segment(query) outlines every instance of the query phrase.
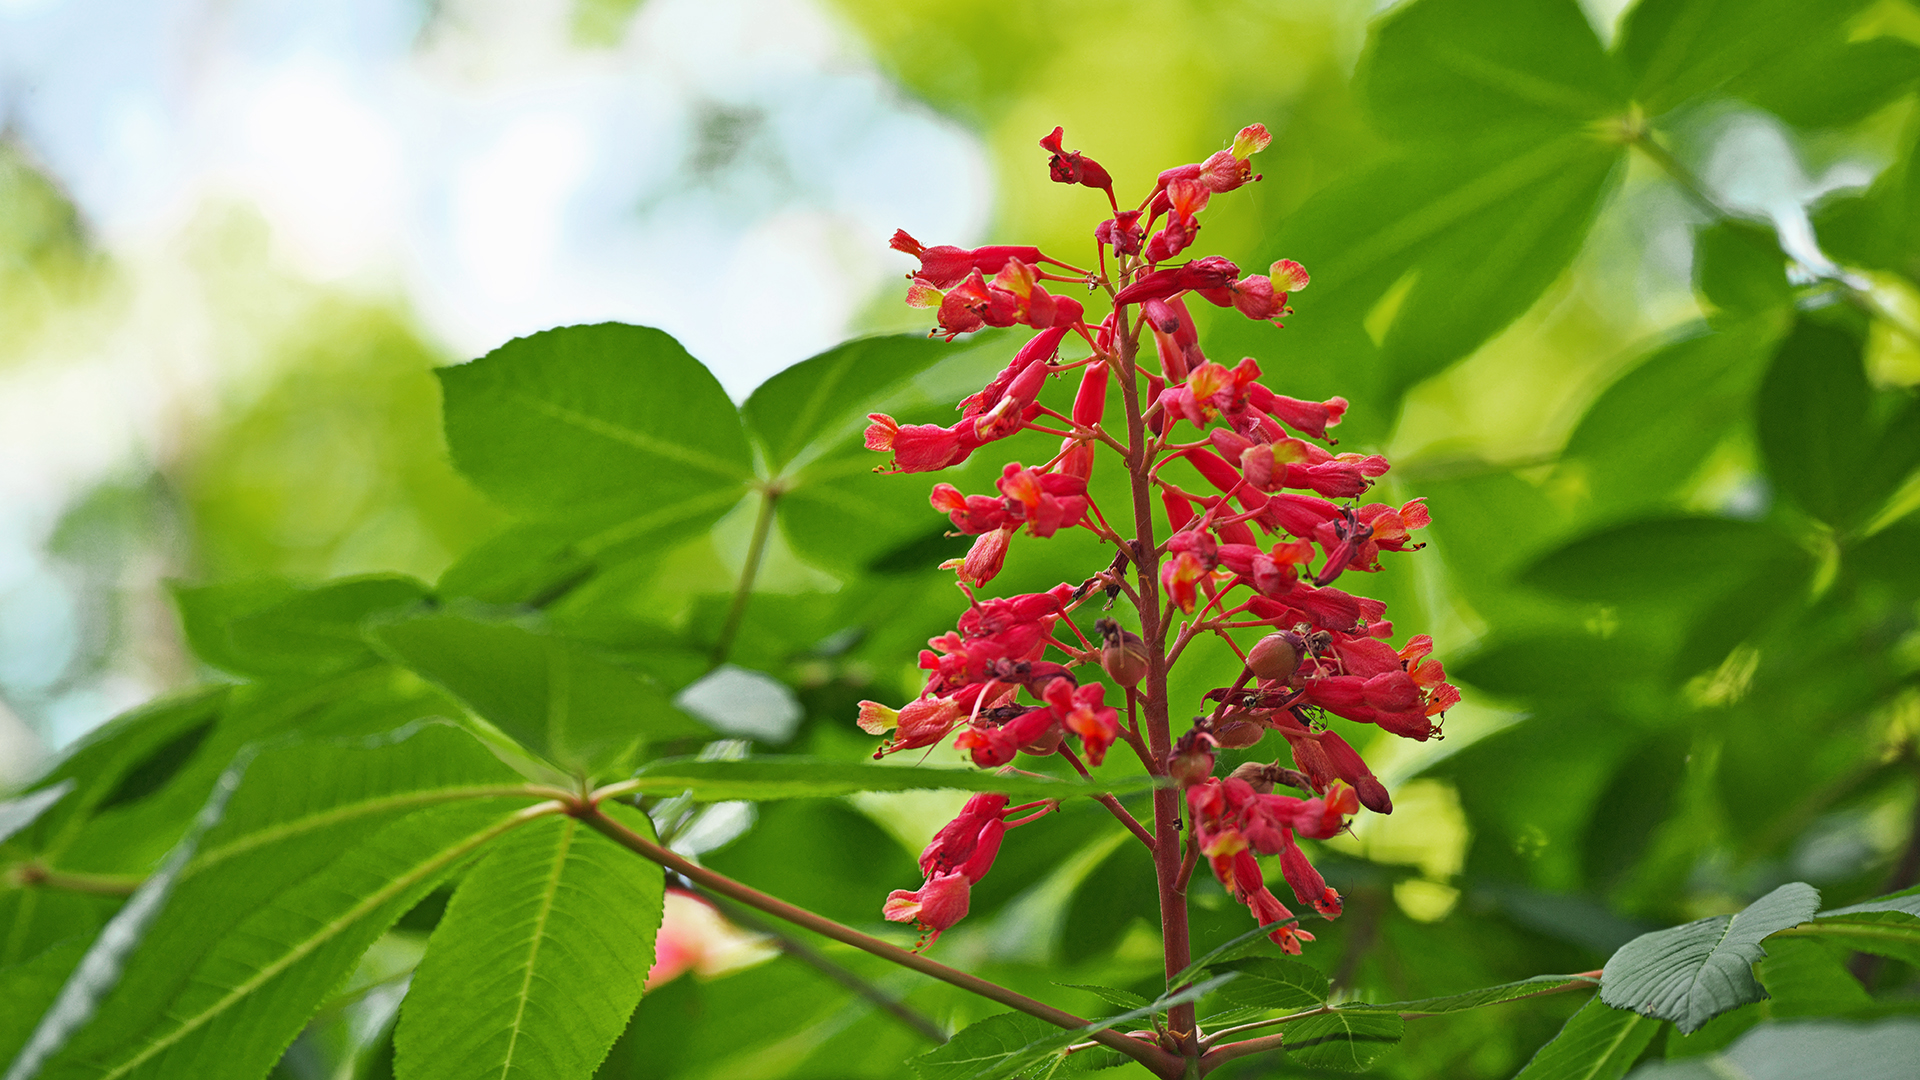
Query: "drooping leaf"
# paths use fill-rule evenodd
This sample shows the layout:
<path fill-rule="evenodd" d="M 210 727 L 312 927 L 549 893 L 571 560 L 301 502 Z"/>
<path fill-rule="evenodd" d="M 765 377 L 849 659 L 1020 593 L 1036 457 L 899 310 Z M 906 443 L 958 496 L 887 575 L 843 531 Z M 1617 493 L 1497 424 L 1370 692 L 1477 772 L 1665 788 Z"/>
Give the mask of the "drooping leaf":
<path fill-rule="evenodd" d="M 1610 957 L 1602 978 L 1601 999 L 1610 1006 L 1673 1022 L 1686 1034 L 1697 1030 L 1713 1017 L 1744 1004 L 1765 999 L 1765 991 L 1751 973 L 1752 964 L 1767 954 L 1759 943 L 1770 934 L 1808 921 L 1818 909 L 1819 892 L 1804 883 L 1791 883 L 1775 889 L 1735 915 L 1712 917 L 1638 937 Z"/>
<path fill-rule="evenodd" d="M 740 489 L 751 477 L 751 458 L 737 412 L 716 379 L 667 334 L 651 328 L 606 323 L 558 328 L 515 339 L 475 361 L 439 371 L 444 389 L 447 440 L 456 465 L 486 493 L 507 507 L 542 516 L 605 504 L 665 506 L 720 489 Z"/>
<path fill-rule="evenodd" d="M 1750 414 L 1752 397 L 1779 331 L 1776 323 L 1756 318 L 1710 328 L 1697 323 L 1680 329 L 1671 341 L 1659 346 L 1597 397 L 1569 438 L 1562 455 L 1563 467 L 1575 470 L 1592 497 L 1595 513 L 1611 519 L 1633 509 L 1674 503 L 1703 460 Z"/>
<path fill-rule="evenodd" d="M 324 868 L 250 907 L 230 932 L 210 941 L 185 905 L 171 905 L 168 917 L 157 922 L 130 963 L 129 977 L 44 1070 L 19 1075 L 99 1080 L 176 1076 L 258 1078 L 275 1061 L 325 995 L 372 942 L 462 860 L 528 819 L 524 801 L 475 800 L 425 809 L 393 823 Z M 226 865 L 219 873 L 238 883 L 255 870 L 249 862 Z"/>
<path fill-rule="evenodd" d="M 751 758 L 728 761 L 677 758 L 648 762 L 630 782 L 642 793 L 672 795 L 687 791 L 696 801 L 754 800 L 839 797 L 860 792 L 941 789 L 996 792 L 1019 798 L 1066 798 L 1103 792 L 1122 794 L 1151 789 L 1153 778 L 1138 776 L 1091 785 L 1026 776 L 1004 775 L 967 769 L 875 765 L 849 761 L 792 756 Z"/>
<path fill-rule="evenodd" d="M 1762 567 L 1793 560 L 1801 553 L 1794 541 L 1762 523 L 1721 518 L 1677 517 L 1632 522 L 1603 529 L 1543 556 L 1519 575 L 1522 583 L 1575 600 L 1617 604 L 1661 604 L 1724 593 Z"/>
<path fill-rule="evenodd" d="M 1811 514 L 1840 528 L 1850 524 L 1876 494 L 1883 498 L 1887 491 L 1865 492 L 1861 480 L 1871 461 L 1874 434 L 1869 423 L 1870 391 L 1865 374 L 1861 340 L 1838 327 L 1802 320 L 1780 345 L 1758 393 L 1757 422 L 1760 447 L 1773 482 Z"/>
<path fill-rule="evenodd" d="M 706 730 L 676 709 L 659 686 L 647 676 L 615 666 L 583 644 L 525 626 L 450 610 L 384 621 L 369 630 L 370 636 L 396 661 L 446 689 L 482 717 L 521 744 L 571 770 L 587 774 L 614 769 L 643 742 L 698 736 Z"/>
<path fill-rule="evenodd" d="M 1615 51 L 1635 76 L 1634 95 L 1651 116 L 1660 116 L 1688 99 L 1718 91 L 1749 72 L 1807 42 L 1837 32 L 1868 0 L 1642 0 L 1629 12 L 1622 25 Z"/>
<path fill-rule="evenodd" d="M 1596 981 L 1584 976 L 1562 975 L 1542 975 L 1523 980 L 1446 996 L 1382 1004 L 1370 1004 L 1365 1007 L 1396 1012 L 1402 1015 L 1437 1015 L 1474 1009 L 1519 1000 L 1557 991 L 1576 984 L 1583 988 L 1597 985 Z"/>
<path fill-rule="evenodd" d="M 1859 121 L 1911 89 L 1920 76 L 1920 48 L 1891 34 L 1855 41 L 1847 26 L 1828 24 L 1824 33 L 1811 40 L 1803 40 L 1730 81 L 1726 90 L 1796 126 L 1811 128 L 1833 127 Z"/>
<path fill-rule="evenodd" d="M 1791 306 L 1794 292 L 1787 276 L 1787 261 L 1773 229 L 1738 220 L 1726 220 L 1700 230 L 1695 236 L 1694 281 L 1696 289 L 1721 312 L 1744 314 L 1775 311 Z"/>
<path fill-rule="evenodd" d="M 1560 131 L 1578 130 L 1610 112 L 1625 110 L 1627 101 L 1621 72 L 1602 48 L 1582 10 L 1573 0 L 1545 0 L 1516 7 L 1493 0 L 1419 0 L 1396 7 L 1377 23 L 1354 78 L 1376 127 L 1392 138 L 1411 141 L 1452 140 L 1484 133 L 1489 127 L 1509 125 Z"/>
<path fill-rule="evenodd" d="M 430 940 L 427 955 L 408 990 L 396 1036 L 396 1074 L 403 1080 L 485 1076 L 537 1080 L 587 1080 L 626 1025 L 654 960 L 654 938 L 663 907 L 662 869 L 621 849 L 571 817 L 560 816 L 533 823 L 499 842 L 462 882 Z M 611 803 L 606 808 L 629 827 L 652 839 L 646 815 Z"/>
<path fill-rule="evenodd" d="M 1235 1005 L 1252 1008 L 1294 1010 L 1310 1009 L 1326 1002 L 1329 990 L 1328 981 L 1324 974 L 1302 962 L 1272 957 L 1255 957 L 1212 964 L 1210 970 L 1235 972 L 1240 976 L 1222 989 L 1221 996 Z"/>
<path fill-rule="evenodd" d="M 1298 1020 L 1283 1029 L 1283 1048 L 1291 1062 L 1303 1067 L 1331 1069 L 1344 1072 L 1365 1072 L 1404 1035 L 1404 1021 L 1395 1013 L 1340 1009 Z"/>
<path fill-rule="evenodd" d="M 1617 184 L 1622 152 L 1584 132 L 1552 138 L 1497 131 L 1461 144 L 1402 148 L 1372 168 L 1320 190 L 1276 228 L 1267 257 L 1297 259 L 1313 274 L 1311 288 L 1293 302 L 1298 312 L 1278 335 L 1270 325 L 1229 319 L 1217 325 L 1207 345 L 1211 355 L 1255 355 L 1266 367 L 1287 370 L 1290 395 L 1321 398 L 1342 394 L 1388 407 L 1406 388 L 1463 358 L 1525 311 L 1573 259 L 1597 209 Z M 1367 438 L 1391 421 L 1391 409 L 1383 416 L 1349 414 L 1339 435 Z"/>
<path fill-rule="evenodd" d="M 1538 1050 L 1514 1080 L 1620 1080 L 1660 1029 L 1659 1022 L 1628 1011 L 1611 1008 L 1597 998 L 1588 1001 L 1564 1026 L 1557 1036 Z"/>

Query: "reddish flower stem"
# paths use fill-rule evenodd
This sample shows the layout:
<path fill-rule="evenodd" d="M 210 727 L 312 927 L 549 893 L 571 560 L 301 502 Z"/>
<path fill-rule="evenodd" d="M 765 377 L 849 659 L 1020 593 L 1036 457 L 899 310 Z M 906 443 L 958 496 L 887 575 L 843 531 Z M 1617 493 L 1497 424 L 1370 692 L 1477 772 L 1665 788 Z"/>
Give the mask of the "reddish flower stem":
<path fill-rule="evenodd" d="M 1140 694 L 1150 758 L 1147 764 L 1150 774 L 1166 775 L 1172 749 L 1168 704 L 1167 620 L 1161 616 L 1153 502 L 1152 461 L 1141 407 L 1136 362 L 1138 337 L 1125 333 L 1117 335 L 1120 382 L 1127 420 L 1129 451 L 1127 458 L 1133 497 L 1136 536 L 1131 554 L 1140 600 L 1141 635 L 1147 646 L 1148 670 Z M 1180 792 L 1171 787 L 1154 790 L 1154 860 L 1160 905 L 1165 970 L 1169 978 L 1185 969 L 1191 961 L 1188 916 L 1184 894 L 1177 888 L 1180 866 Z M 1167 1023 L 1189 1061 L 1199 1056 L 1194 1007 L 1190 1002 L 1170 1009 Z M 1115 320 L 1116 327 L 1128 325 L 1124 308 Z"/>
<path fill-rule="evenodd" d="M 1109 812 L 1145 844 L 1150 852 L 1155 848 L 1154 838 L 1122 804 L 1111 793 L 1102 793 L 1093 797 L 1110 811 Z M 1063 743 L 1058 752 L 1085 778 L 1091 781 L 1091 776 L 1083 764 L 1070 748 Z"/>
<path fill-rule="evenodd" d="M 571 809 L 583 822 L 621 846 L 690 879 L 703 888 L 770 915 L 857 948 L 1069 1030 L 1085 1027 L 1089 1021 L 978 977 L 947 966 L 768 895 L 694 863 L 640 835 L 602 812 L 596 804 L 583 804 Z M 1178 1077 L 1186 1063 L 1158 1048 L 1107 1029 L 1090 1033 L 1088 1037 L 1139 1062 L 1161 1077 Z"/>

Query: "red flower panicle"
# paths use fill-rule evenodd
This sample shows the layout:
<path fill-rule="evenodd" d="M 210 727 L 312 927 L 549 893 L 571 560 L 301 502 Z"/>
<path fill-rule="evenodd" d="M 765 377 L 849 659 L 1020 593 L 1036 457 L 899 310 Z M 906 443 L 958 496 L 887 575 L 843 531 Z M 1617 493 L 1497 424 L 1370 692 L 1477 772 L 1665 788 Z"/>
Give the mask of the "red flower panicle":
<path fill-rule="evenodd" d="M 1035 330 L 1004 368 L 960 403 L 955 425 L 907 424 L 873 414 L 866 445 L 892 455 L 892 472 L 930 472 L 961 464 L 985 445 L 1036 427 L 1060 438 L 1058 454 L 1041 464 L 1004 463 L 991 493 L 967 493 L 951 482 L 934 484 L 929 503 L 972 548 L 949 562 L 969 600 L 954 629 L 928 641 L 920 696 L 902 709 L 861 702 L 861 729 L 886 738 L 875 756 L 933 745 L 949 737 L 982 768 L 1005 768 L 1020 758 L 1067 754 L 1076 766 L 1100 767 L 1116 745 L 1131 745 L 1148 768 L 1184 787 L 1193 844 L 1220 882 L 1287 953 L 1313 938 L 1266 884 L 1259 858 L 1273 856 L 1295 902 L 1318 918 L 1338 917 L 1342 899 L 1311 863 L 1302 842 L 1333 838 L 1360 809 L 1390 814 L 1391 796 L 1328 716 L 1420 741 L 1439 737 L 1441 715 L 1460 699 L 1423 634 L 1395 649 L 1384 604 L 1332 587 L 1345 574 L 1378 572 L 1382 553 L 1415 551 L 1430 517 L 1422 499 L 1394 505 L 1367 498 L 1390 467 L 1384 456 L 1329 450 L 1349 402 L 1301 399 L 1275 392 L 1257 361 L 1211 362 L 1201 347 L 1188 296 L 1276 327 L 1310 277 L 1299 263 L 1282 258 L 1257 275 L 1218 255 L 1190 255 L 1211 202 L 1259 179 L 1250 160 L 1271 138 L 1257 123 L 1205 160 L 1164 170 L 1137 208 L 1121 209 L 1108 171 L 1052 132 L 1042 139 L 1052 180 L 1105 191 L 1113 213 L 1094 228 L 1099 271 L 1083 279 L 1108 295 L 1114 309 L 1090 324 L 1081 301 L 1043 287 L 1084 273 L 1029 246 L 927 246 L 900 230 L 891 246 L 918 259 L 907 300 L 932 312 L 946 338 L 993 326 Z M 1153 700 L 1166 693 L 1164 649 L 1102 617 L 1090 642 L 1071 613 L 1098 594 L 1115 600 L 1140 549 L 1108 524 L 1134 514 L 1104 515 L 1089 485 L 1098 455 L 1144 427 L 1146 443 L 1124 451 L 1131 482 L 1156 486 L 1166 519 L 1137 590 L 1186 614 L 1188 630 L 1227 637 L 1232 629 L 1263 635 L 1251 648 L 1234 645 L 1247 664 L 1238 682 L 1206 693 L 1199 718 L 1164 760 L 1150 755 L 1134 714 L 1151 702 L 1163 718 L 1189 706 Z M 966 914 L 970 889 L 987 871 L 1010 824 L 1004 795 L 978 795 L 922 852 L 923 886 L 888 897 L 886 918 L 918 924 L 928 945 Z M 1083 527 L 1122 551 L 1107 570 L 1036 593 L 984 600 L 974 593 L 1001 573 L 1013 546 Z M 1247 762 L 1226 779 L 1214 775 L 1217 749 L 1257 747 L 1276 730 L 1292 764 Z M 1074 397 L 1042 404 L 1053 378 L 1076 372 Z M 1123 398 L 1140 412 L 1108 421 L 1110 402 Z M 1140 383 L 1116 395 L 1113 383 L 1135 370 Z M 1140 352 L 1149 334 L 1157 366 Z"/>

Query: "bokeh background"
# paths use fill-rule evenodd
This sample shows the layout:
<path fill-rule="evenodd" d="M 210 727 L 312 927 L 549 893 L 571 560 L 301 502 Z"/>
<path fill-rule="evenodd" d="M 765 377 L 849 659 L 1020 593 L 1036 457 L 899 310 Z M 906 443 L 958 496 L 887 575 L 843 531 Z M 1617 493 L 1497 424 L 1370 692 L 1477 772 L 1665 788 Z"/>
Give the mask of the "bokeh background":
<path fill-rule="evenodd" d="M 1099 197 L 1049 184 L 1037 138 L 1057 124 L 1133 193 L 1161 168 L 1205 157 L 1245 123 L 1264 122 L 1263 181 L 1210 208 L 1201 247 L 1250 266 L 1295 253 L 1302 206 L 1342 206 L 1354 222 L 1409 211 L 1406 191 L 1443 182 L 1420 171 L 1437 147 L 1477 135 L 1472 102 L 1425 104 L 1430 130 L 1371 113 L 1354 80 L 1383 4 L 1051 0 L 1015 5 L 901 5 L 888 0 L 0 0 L 0 781 L 24 778 L 117 711 L 219 674 L 193 660 L 174 614 L 169 584 L 381 572 L 431 579 L 507 519 L 454 472 L 439 434 L 437 367 L 548 326 L 612 319 L 662 327 L 714 370 L 737 400 L 767 377 L 849 336 L 926 326 L 898 301 L 909 260 L 885 248 L 897 226 L 929 243 L 1033 243 L 1083 253 Z M 1502 265 L 1498 231 L 1420 248 L 1372 294 L 1297 298 L 1268 382 L 1306 398 L 1345 394 L 1344 449 L 1382 449 L 1396 462 L 1386 492 L 1429 497 L 1433 543 L 1366 590 L 1386 596 L 1404 630 L 1429 630 L 1467 691 L 1443 742 L 1366 748 L 1397 796 L 1392 817 L 1334 845 L 1327 875 L 1354 899 L 1349 919 L 1328 931 L 1323 962 L 1341 983 L 1406 996 L 1595 965 L 1631 935 L 1736 908 L 1784 879 L 1828 888 L 1837 902 L 1913 883 L 1917 731 L 1916 486 L 1903 472 L 1841 528 L 1782 492 L 1754 395 L 1798 309 L 1852 308 L 1865 447 L 1920 383 L 1908 156 L 1913 152 L 1920 11 L 1904 0 L 1844 4 L 1843 16 L 1768 48 L 1758 69 L 1696 91 L 1659 119 L 1665 162 L 1624 154 L 1593 176 L 1585 202 L 1511 204 L 1546 245 L 1501 294 L 1477 270 Z M 1058 867 L 1037 854 L 997 874 L 997 938 L 955 936 L 957 956 L 1044 979 L 1047 964 L 1150 970 L 1144 922 L 1121 896 L 1138 875 L 1103 837 Z M 854 753 L 847 706 L 859 697 L 910 693 L 909 654 L 796 650 L 758 665 L 803 691 L 799 746 Z M 750 869 L 802 851 L 820 860 L 767 886 L 850 918 L 879 882 L 845 853 L 807 848 L 820 823 L 794 810 L 767 818 L 712 859 Z M 1406 1075 L 1510 1075 L 1568 1011 L 1409 1034 Z M 763 585 L 764 636 L 842 582 L 781 547 Z M 951 597 L 918 579 L 869 639 L 890 645 L 938 631 Z M 831 1075 L 832 1016 L 741 1073 Z M 721 1013 L 769 989 L 715 973 L 655 1007 Z M 729 516 L 677 569 L 737 566 L 752 514 Z M 1758 33 L 1784 1 L 1721 6 L 1715 33 Z M 1627 0 L 1585 0 L 1589 28 L 1611 43 Z M 900 803 L 866 807 L 905 847 L 915 845 Z M 1216 355 L 1273 348 L 1222 322 Z M 1800 553 L 1790 559 L 1738 532 L 1764 522 Z M 727 1066 L 723 1045 L 676 1051 L 679 1063 Z M 1049 563 L 1010 567 L 1013 587 L 1045 583 Z M 1882 989 L 1912 988 L 1897 963 L 1867 973 Z M 1735 524 L 1731 533 L 1662 525 L 1677 515 Z"/>

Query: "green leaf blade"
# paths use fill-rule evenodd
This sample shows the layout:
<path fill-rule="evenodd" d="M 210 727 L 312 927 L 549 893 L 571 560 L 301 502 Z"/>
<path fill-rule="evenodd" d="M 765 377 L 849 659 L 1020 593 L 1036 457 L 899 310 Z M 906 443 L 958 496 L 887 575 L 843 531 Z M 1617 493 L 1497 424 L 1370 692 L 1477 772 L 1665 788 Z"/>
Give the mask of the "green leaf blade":
<path fill-rule="evenodd" d="M 1339 1009 L 1326 1013 L 1304 1018 L 1289 1025 L 1284 1031 L 1283 1048 L 1291 1061 L 1303 1067 L 1331 1069 L 1344 1072 L 1364 1072 L 1404 1036 L 1404 1022 L 1397 1014 L 1364 1010 Z"/>
<path fill-rule="evenodd" d="M 1516 125 L 1574 130 L 1627 104 L 1623 75 L 1601 46 L 1580 7 L 1571 0 L 1549 0 L 1517 6 L 1493 0 L 1420 0 L 1397 6 L 1377 24 L 1354 79 L 1376 125 L 1389 137 L 1413 141 L 1451 139 L 1480 134 L 1489 126 Z"/>
<path fill-rule="evenodd" d="M 447 690 L 511 738 L 567 768 L 583 774 L 614 769 L 643 742 L 699 736 L 707 730 L 679 712 L 652 678 L 613 665 L 584 644 L 524 626 L 448 610 L 382 622 L 368 632 L 374 641 L 396 661 Z"/>
<path fill-rule="evenodd" d="M 714 376 L 666 333 L 651 328 L 606 323 L 555 329 L 516 339 L 469 364 L 442 370 L 447 440 L 456 465 L 486 493 L 510 509 L 550 516 L 597 504 L 671 503 L 720 488 L 741 488 L 752 475 L 751 458 L 737 412 Z"/>
<path fill-rule="evenodd" d="M 629 783 L 643 793 L 667 795 L 689 792 L 696 801 L 769 800 L 800 798 L 830 798 L 859 793 L 940 789 L 994 792 L 1025 798 L 1061 798 L 1102 793 L 1123 794 L 1151 789 L 1155 784 L 1151 777 L 1139 776 L 1090 785 L 1061 780 L 997 774 L 974 770 L 880 765 L 794 756 L 749 758 L 731 761 L 705 761 L 688 758 L 664 759 L 646 764 Z"/>
<path fill-rule="evenodd" d="M 478 1076 L 563 1080 L 590 1077 L 638 1004 L 654 955 L 654 939 L 665 900 L 663 871 L 621 849 L 571 817 L 555 817 L 532 825 L 504 840 L 463 881 L 429 943 L 428 954 L 410 988 L 396 1035 L 396 1074 L 403 1080 L 433 1080 Z M 625 825 L 651 837 L 651 825 L 640 813 L 609 804 Z"/>
<path fill-rule="evenodd" d="M 1566 1023 L 1554 1039 L 1538 1050 L 1515 1080 L 1620 1080 L 1660 1029 L 1659 1023 L 1630 1011 L 1611 1008 L 1597 998 L 1589 1001 Z"/>
<path fill-rule="evenodd" d="M 1781 886 L 1734 915 L 1713 917 L 1641 936 L 1617 951 L 1609 960 L 1602 975 L 1601 998 L 1607 1005 L 1674 1022 L 1686 1034 L 1697 1030 L 1713 1017 L 1767 996 L 1752 972 L 1752 964 L 1767 955 L 1759 943 L 1768 935 L 1810 920 L 1818 910 L 1819 892 L 1802 882 Z"/>

